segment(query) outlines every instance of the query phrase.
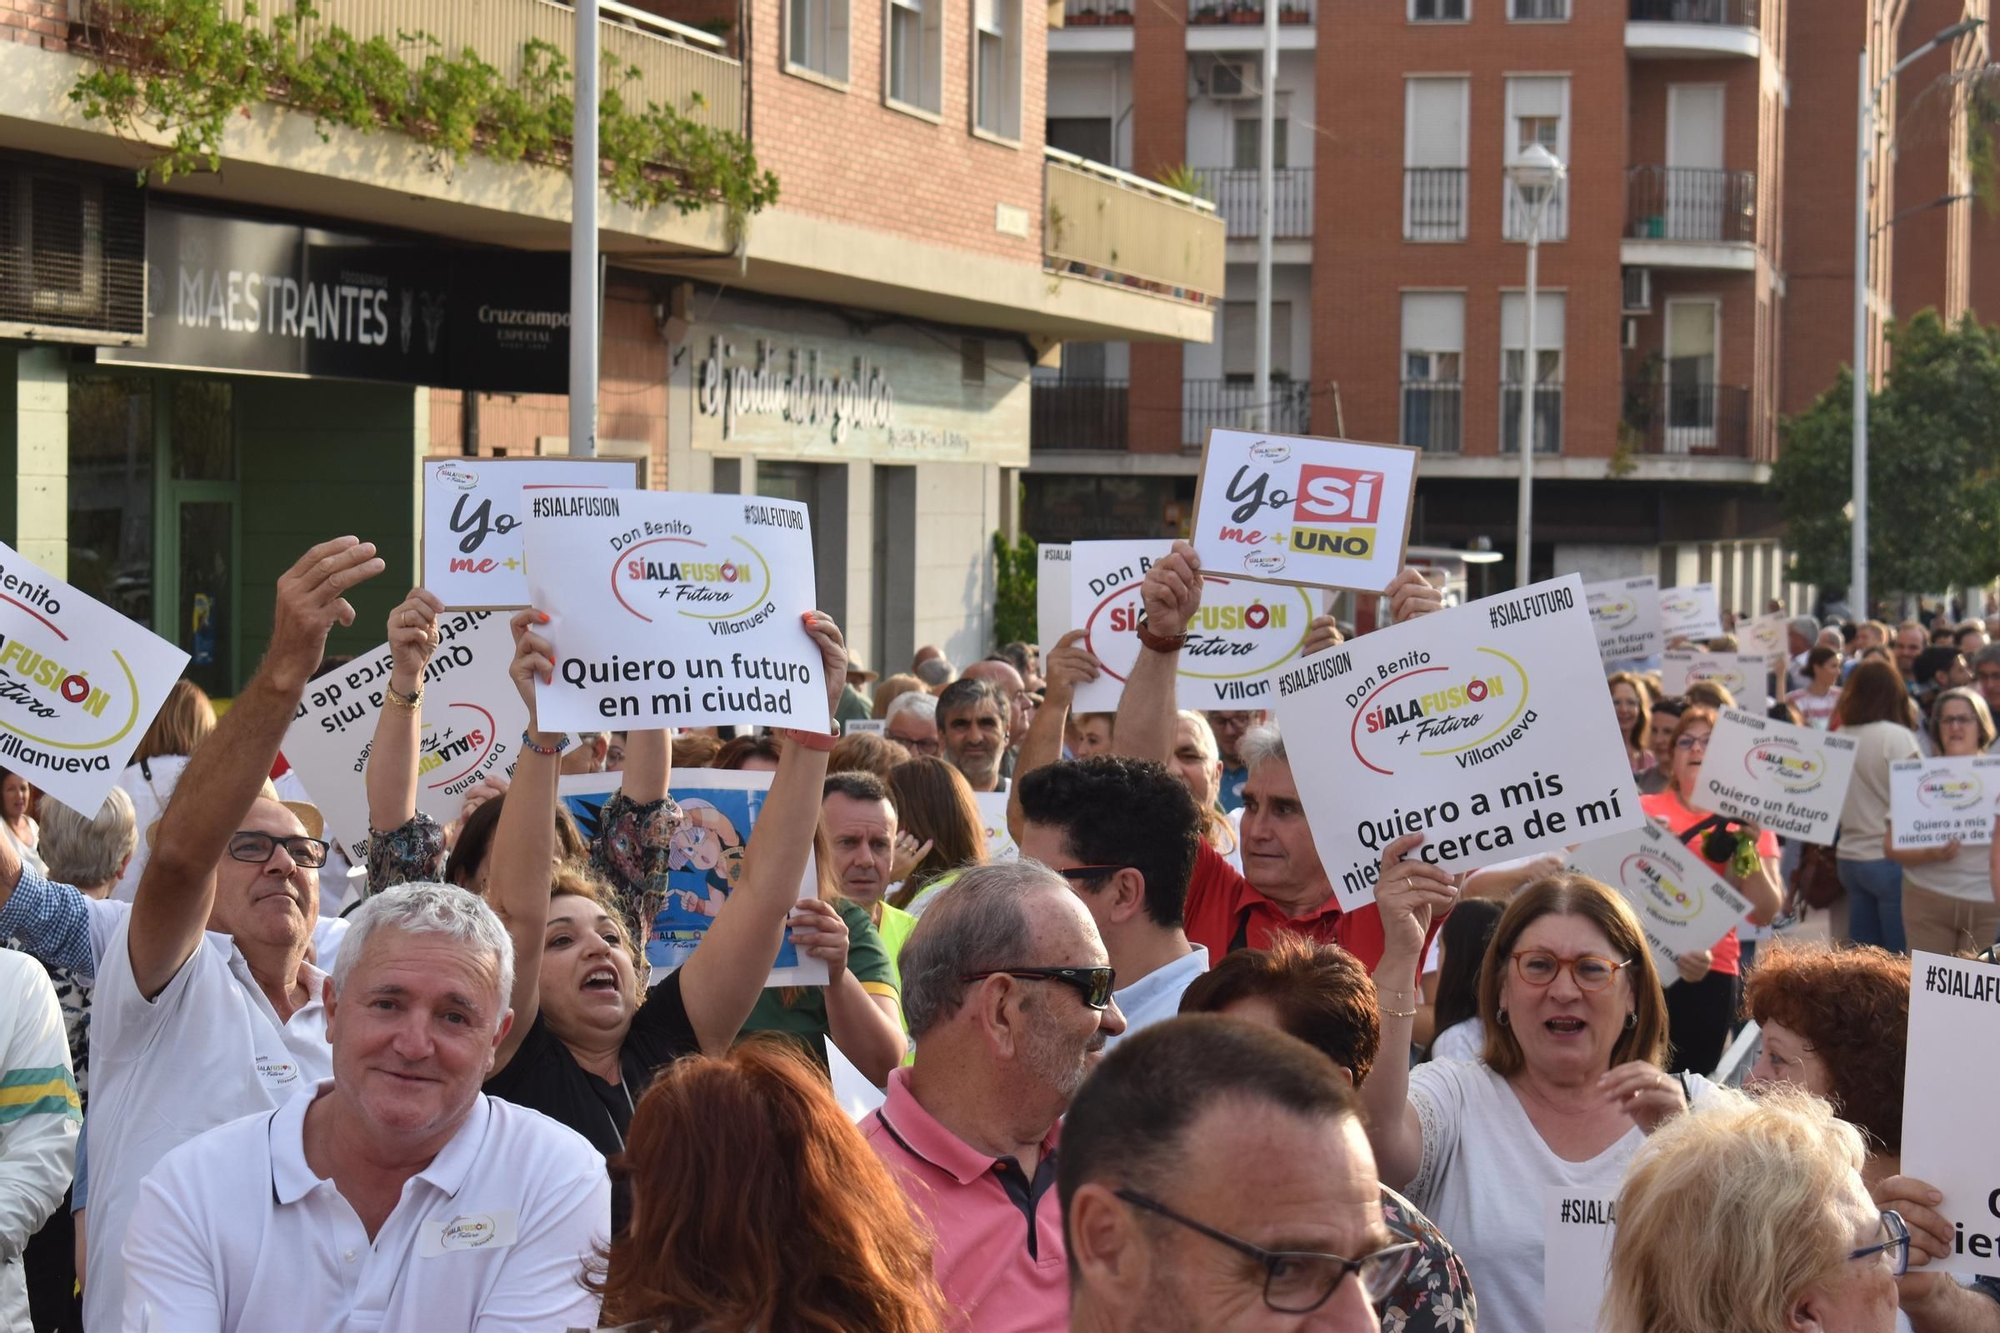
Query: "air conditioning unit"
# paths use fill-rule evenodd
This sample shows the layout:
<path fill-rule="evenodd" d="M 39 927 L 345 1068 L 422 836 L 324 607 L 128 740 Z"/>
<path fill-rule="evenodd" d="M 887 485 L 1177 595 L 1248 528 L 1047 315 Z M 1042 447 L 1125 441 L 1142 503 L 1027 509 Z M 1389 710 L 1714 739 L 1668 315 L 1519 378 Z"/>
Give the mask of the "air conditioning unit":
<path fill-rule="evenodd" d="M 103 205 L 100 184 L 94 180 L 28 174 L 15 198 L 14 234 L 20 239 L 23 293 L 37 315 L 84 317 L 98 310 L 102 301 L 103 261 Z"/>
<path fill-rule="evenodd" d="M 1261 95 L 1256 64 L 1245 61 L 1219 61 L 1205 71 L 1203 92 L 1214 100 L 1244 100 Z"/>
<path fill-rule="evenodd" d="M 1622 307 L 1625 313 L 1650 313 L 1652 308 L 1650 288 L 1650 272 L 1649 268 L 1632 266 L 1623 268 L 1622 277 L 1623 292 Z"/>
<path fill-rule="evenodd" d="M 1636 318 L 1628 316 L 1622 320 L 1622 347 L 1626 350 L 1636 350 L 1639 345 L 1639 322 Z"/>
<path fill-rule="evenodd" d="M 144 336 L 144 195 L 123 180 L 14 160 L 0 161 L 0 324 L 22 326 L 36 336 L 63 336 L 58 329 Z"/>

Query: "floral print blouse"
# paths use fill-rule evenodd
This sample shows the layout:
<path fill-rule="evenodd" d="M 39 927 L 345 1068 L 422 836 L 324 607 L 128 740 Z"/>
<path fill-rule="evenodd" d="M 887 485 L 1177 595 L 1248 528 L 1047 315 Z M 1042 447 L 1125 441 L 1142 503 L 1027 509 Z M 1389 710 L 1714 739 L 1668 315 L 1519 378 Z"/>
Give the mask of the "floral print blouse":
<path fill-rule="evenodd" d="M 1402 1280 L 1379 1309 L 1382 1333 L 1475 1333 L 1477 1305 L 1464 1263 L 1431 1221 L 1401 1195 L 1385 1186 L 1380 1189 L 1384 1220 L 1394 1234 L 1415 1240 L 1419 1247 Z"/>

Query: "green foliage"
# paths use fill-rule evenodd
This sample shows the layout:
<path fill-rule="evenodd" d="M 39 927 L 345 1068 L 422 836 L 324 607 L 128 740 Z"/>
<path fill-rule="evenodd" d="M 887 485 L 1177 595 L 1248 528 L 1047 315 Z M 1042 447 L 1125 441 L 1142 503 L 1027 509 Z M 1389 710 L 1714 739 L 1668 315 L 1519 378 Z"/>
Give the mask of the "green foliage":
<path fill-rule="evenodd" d="M 1212 200 L 1206 179 L 1198 170 L 1185 163 L 1160 170 L 1154 178 L 1161 185 L 1194 197 Z"/>
<path fill-rule="evenodd" d="M 569 162 L 573 75 L 561 51 L 536 39 L 523 45 L 521 76 L 511 81 L 469 47 L 453 56 L 432 35 L 418 31 L 361 40 L 331 25 L 302 41 L 302 27 L 320 16 L 309 0 L 262 21 L 255 3 L 246 3 L 242 22 L 227 18 L 219 0 L 97 0 L 86 45 L 94 44 L 95 66 L 79 77 L 69 96 L 89 120 L 105 119 L 122 135 L 138 139 L 147 125 L 166 135 L 167 145 L 140 174 L 166 180 L 195 170 L 218 170 L 226 125 L 262 99 L 310 113 L 324 141 L 330 126 L 400 132 L 430 151 L 440 170 L 461 163 L 474 151 L 495 159 L 565 166 Z M 779 186 L 740 134 L 703 125 L 689 115 L 703 104 L 694 93 L 686 112 L 652 102 L 628 107 L 626 93 L 640 71 L 606 65 L 601 83 L 599 143 L 606 191 L 613 199 L 644 210 L 670 204 L 684 215 L 718 202 L 739 220 L 775 202 Z"/>
<path fill-rule="evenodd" d="M 2000 328 L 1982 327 L 1969 317 L 1953 329 L 1928 310 L 1891 333 L 1893 356 L 1885 388 L 1872 397 L 1869 410 L 1869 562 L 1871 594 L 1879 596 L 1985 584 L 2000 576 Z M 1770 482 L 1786 519 L 1792 580 L 1844 588 L 1850 577 L 1851 523 L 1845 509 L 1852 497 L 1852 379 L 1845 371 L 1805 414 L 1787 423 L 1785 445 Z"/>
<path fill-rule="evenodd" d="M 995 644 L 1017 641 L 1037 643 L 1037 605 L 1038 559 L 1036 542 L 1024 532 L 1010 548 L 1003 533 L 995 530 L 992 541 L 996 573 Z"/>

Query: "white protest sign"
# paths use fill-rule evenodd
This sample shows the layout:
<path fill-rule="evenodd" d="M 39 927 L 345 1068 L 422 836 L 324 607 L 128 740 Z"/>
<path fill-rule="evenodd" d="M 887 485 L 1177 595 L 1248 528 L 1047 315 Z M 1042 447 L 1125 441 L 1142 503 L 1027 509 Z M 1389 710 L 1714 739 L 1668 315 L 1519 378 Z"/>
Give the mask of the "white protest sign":
<path fill-rule="evenodd" d="M 1765 713 L 1770 705 L 1767 674 L 1769 663 L 1764 657 L 1751 654 L 1734 654 L 1684 650 L 1674 650 L 1662 654 L 1661 684 L 1668 697 L 1683 695 L 1692 684 L 1711 681 L 1727 690 L 1738 706 L 1747 712 Z"/>
<path fill-rule="evenodd" d="M 94 817 L 189 660 L 188 653 L 38 567 L 6 545 L 0 543 L 0 764 L 83 815 Z"/>
<path fill-rule="evenodd" d="M 1855 763 L 1856 742 L 1850 738 L 1733 709 L 1724 709 L 1710 737 L 1701 770 L 1700 806 L 1732 818 L 1751 821 L 1780 835 L 1831 846 Z"/>
<path fill-rule="evenodd" d="M 526 710 L 508 673 L 514 647 L 506 614 L 494 612 L 446 612 L 438 620 L 440 641 L 423 676 L 416 810 L 448 825 L 460 817 L 464 792 L 495 772 L 510 776 L 518 759 L 519 738 L 526 726 Z M 313 796 L 334 835 L 349 847 L 359 847 L 369 832 L 365 771 L 393 662 L 391 648 L 386 644 L 310 682 L 283 741 L 282 751 Z"/>
<path fill-rule="evenodd" d="M 448 607 L 474 609 L 516 608 L 528 605 L 528 586 L 523 559 L 521 530 L 527 494 L 551 487 L 596 490 L 629 489 L 637 485 L 638 459 L 501 458 L 450 458 L 427 460 L 423 466 L 422 582 Z"/>
<path fill-rule="evenodd" d="M 1542 1333 L 1598 1333 L 1600 1309 L 1608 1283 L 1610 1259 L 1616 1232 L 1616 1195 L 1575 1191 L 1548 1185 L 1543 1192 L 1545 1306 Z"/>
<path fill-rule="evenodd" d="M 1944 1195 L 1937 1208 L 1952 1239 L 1950 1251 L 1925 1269 L 1967 1275 L 1992 1274 L 2000 1257 L 2000 1138 L 1994 1135 L 1990 1109 L 2000 1101 L 2000 1064 L 1985 1056 L 2000 1044 L 2000 966 L 1925 952 L 1912 954 L 1904 1093 L 1901 1174 L 1929 1183 Z"/>
<path fill-rule="evenodd" d="M 1660 653 L 1663 643 L 1657 579 L 1650 575 L 1585 584 L 1586 601 L 1597 637 L 1600 658 L 1607 663 L 1652 657 Z"/>
<path fill-rule="evenodd" d="M 1076 627 L 1071 623 L 1070 546 L 1042 544 L 1038 546 L 1037 607 L 1037 631 L 1040 650 L 1044 661 L 1063 635 Z"/>
<path fill-rule="evenodd" d="M 1010 833 L 1007 821 L 1008 792 L 975 792 L 974 799 L 979 808 L 989 863 L 1011 862 L 1019 859 L 1019 849 Z"/>
<path fill-rule="evenodd" d="M 1180 658 L 1177 692 L 1179 707 L 1199 710 L 1263 708 L 1270 696 L 1270 675 L 1297 654 L 1309 632 L 1319 602 L 1304 588 L 1276 588 L 1239 579 L 1212 578 L 1202 575 L 1201 599 Z M 1076 713 L 1113 712 L 1142 647 L 1135 632 L 1142 609 L 1141 585 L 1148 568 L 1171 551 L 1171 541 L 1076 542 L 1071 548 L 1071 618 L 1089 635 L 1084 642 L 1103 668 L 1097 679 L 1077 687 L 1072 707 Z"/>
<path fill-rule="evenodd" d="M 1740 651 L 1747 655 L 1756 655 L 1764 659 L 1767 665 L 1777 665 L 1789 659 L 1789 620 L 1783 613 L 1773 613 L 1751 619 L 1739 626 L 1737 635 Z"/>
<path fill-rule="evenodd" d="M 842 735 L 851 735 L 859 733 L 886 734 L 887 719 L 869 718 L 847 719 L 842 725 Z"/>
<path fill-rule="evenodd" d="M 1283 584 L 1384 592 L 1402 567 L 1411 515 L 1419 449 L 1408 447 L 1212 428 L 1198 478 L 1191 540 L 1206 572 Z"/>
<path fill-rule="evenodd" d="M 1583 845 L 1570 855 L 1570 865 L 1580 872 L 1617 890 L 1628 900 L 1637 915 L 1667 984 L 1678 983 L 1677 959 L 1711 948 L 1742 922 L 1752 906 L 1698 856 L 1660 824 L 1650 820 L 1637 828 Z"/>
<path fill-rule="evenodd" d="M 1662 589 L 1659 594 L 1661 632 L 1668 643 L 1677 638 L 1704 640 L 1720 636 L 1722 629 L 1716 586 L 1711 583 Z"/>
<path fill-rule="evenodd" d="M 584 730 L 758 724 L 825 732 L 830 726 L 821 655 L 800 619 L 816 605 L 812 539 L 805 505 L 760 497 L 641 491 L 602 492 L 553 490 L 532 494 L 524 534 L 532 603 L 552 617 L 542 631 L 559 656 L 554 681 L 536 686 L 537 717 L 543 728 Z"/>
<path fill-rule="evenodd" d="M 1315 844 L 1345 910 L 1373 900 L 1380 850 L 1403 834 L 1424 833 L 1421 857 L 1458 873 L 1634 828 L 1645 820 L 1612 708 L 1577 704 L 1603 695 L 1603 677 L 1580 579 L 1572 575 L 1398 624 L 1292 664 L 1276 677 L 1275 708 Z"/>
<path fill-rule="evenodd" d="M 1964 845 L 1991 845 L 1997 795 L 2000 791 L 2000 757 L 1979 755 L 1893 761 L 1890 767 L 1891 846 L 1902 850 L 1941 847 L 1955 840 Z"/>

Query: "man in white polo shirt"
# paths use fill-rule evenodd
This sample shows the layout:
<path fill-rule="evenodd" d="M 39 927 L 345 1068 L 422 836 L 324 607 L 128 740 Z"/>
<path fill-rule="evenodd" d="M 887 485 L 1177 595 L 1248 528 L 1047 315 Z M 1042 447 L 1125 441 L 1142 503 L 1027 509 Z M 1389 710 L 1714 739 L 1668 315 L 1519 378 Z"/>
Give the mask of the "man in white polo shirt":
<path fill-rule="evenodd" d="M 594 1325 L 599 1301 L 581 1282 L 586 1264 L 610 1233 L 610 1185 L 601 1154 L 583 1137 L 537 1112 L 485 1096 L 479 1088 L 512 1021 L 513 944 L 497 916 L 478 897 L 453 886 L 417 883 L 376 896 L 357 911 L 324 994 L 335 1076 L 280 1108 L 215 1129 L 168 1153 L 144 1182 L 125 1241 L 124 1329 L 287 1330 L 292 1333 L 368 1328 L 539 1332 Z"/>

